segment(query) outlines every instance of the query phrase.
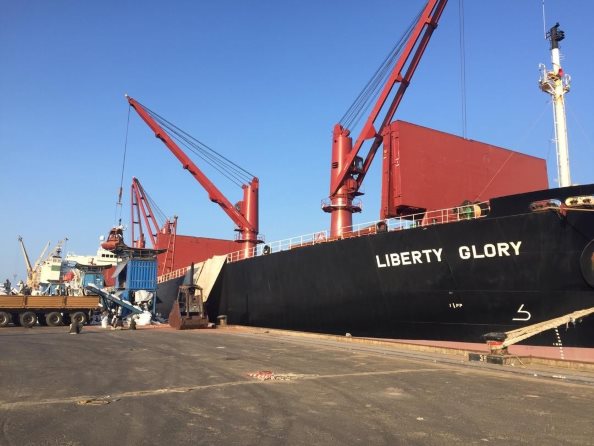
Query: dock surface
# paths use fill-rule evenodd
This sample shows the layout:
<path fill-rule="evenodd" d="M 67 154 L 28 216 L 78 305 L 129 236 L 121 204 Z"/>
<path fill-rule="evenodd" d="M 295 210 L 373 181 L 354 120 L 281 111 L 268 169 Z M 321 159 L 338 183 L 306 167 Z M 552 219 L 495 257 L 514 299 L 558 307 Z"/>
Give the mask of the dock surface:
<path fill-rule="evenodd" d="M 404 350 L 392 346 L 343 342 L 330 338 L 286 335 L 265 330 L 233 329 L 179 331 L 163 328 L 112 331 L 87 326 L 80 335 L 68 335 L 68 327 L 0 328 L 0 445 L 94 445 L 117 444 L 144 445 L 406 445 L 487 444 L 524 445 L 594 445 L 594 373 L 533 366 L 515 367 L 469 362 L 459 357 Z"/>

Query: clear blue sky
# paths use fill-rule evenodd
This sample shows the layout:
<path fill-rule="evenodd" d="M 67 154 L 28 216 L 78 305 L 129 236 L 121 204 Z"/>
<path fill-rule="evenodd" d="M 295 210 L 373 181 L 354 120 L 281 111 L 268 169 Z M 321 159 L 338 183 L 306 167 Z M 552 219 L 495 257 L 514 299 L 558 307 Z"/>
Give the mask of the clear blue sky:
<path fill-rule="evenodd" d="M 320 201 L 328 195 L 331 130 L 422 5 L 424 0 L 311 1 L 234 0 L 200 1 L 16 1 L 0 0 L 0 187 L 3 209 L 0 236 L 0 278 L 25 275 L 16 235 L 22 235 L 33 261 L 46 242 L 68 237 L 67 250 L 82 254 L 96 251 L 99 235 L 106 234 L 115 221 L 128 109 L 123 93 L 129 94 L 261 178 L 260 231 L 270 241 L 328 228 L 329 216 L 320 210 Z M 543 38 L 542 0 L 470 1 L 465 1 L 467 127 L 468 137 L 548 159 L 551 186 L 555 185 L 552 113 L 549 98 L 537 88 L 539 62 L 549 63 L 548 43 Z M 179 214 L 179 233 L 225 238 L 234 236 L 234 226 L 132 111 L 124 178 L 123 221 L 129 222 L 129 184 L 135 175 L 167 215 Z M 592 183 L 594 150 L 592 74 L 594 70 L 593 1 L 546 0 L 547 28 L 559 20 L 567 38 L 561 44 L 565 70 L 574 79 L 567 103 L 573 182 Z M 450 1 L 396 117 L 457 135 L 462 133 L 458 0 Z M 375 221 L 379 213 L 379 171 L 377 163 L 365 180 L 364 212 L 355 222 Z M 241 198 L 241 190 L 204 168 L 233 203 Z"/>

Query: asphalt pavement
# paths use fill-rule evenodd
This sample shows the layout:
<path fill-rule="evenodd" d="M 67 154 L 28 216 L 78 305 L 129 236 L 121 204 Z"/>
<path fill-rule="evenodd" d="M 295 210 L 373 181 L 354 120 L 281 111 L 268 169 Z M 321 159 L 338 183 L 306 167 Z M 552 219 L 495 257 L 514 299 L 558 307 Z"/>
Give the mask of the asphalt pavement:
<path fill-rule="evenodd" d="M 103 330 L 98 327 L 86 327 L 80 335 L 69 335 L 67 327 L 0 328 L 0 445 L 288 445 L 446 445 L 451 444 L 540 445 L 594 445 L 594 378 L 590 375 L 570 375 L 564 371 L 470 363 L 459 358 L 404 352 L 387 346 L 363 345 L 259 331 L 225 329 L 181 331 L 161 328 L 132 330 Z"/>

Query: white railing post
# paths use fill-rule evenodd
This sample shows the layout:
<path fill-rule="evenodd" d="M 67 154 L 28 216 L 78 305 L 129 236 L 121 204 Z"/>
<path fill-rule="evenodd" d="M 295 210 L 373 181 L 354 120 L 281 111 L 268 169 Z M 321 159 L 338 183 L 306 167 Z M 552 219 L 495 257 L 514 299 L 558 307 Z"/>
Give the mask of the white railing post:
<path fill-rule="evenodd" d="M 367 223 L 361 223 L 351 226 L 351 230 L 348 236 L 361 236 L 365 235 L 376 234 L 377 223 L 383 221 L 386 225 L 388 231 L 405 230 L 422 226 L 423 221 L 426 217 L 428 224 L 441 224 L 455 222 L 459 219 L 453 216 L 458 215 L 460 211 L 460 207 L 451 208 L 428 211 L 424 213 L 412 214 L 405 217 L 399 216 Z M 314 245 L 315 244 L 329 242 L 329 234 L 327 230 L 321 231 L 268 243 L 271 253 L 287 250 L 297 247 L 302 247 L 308 244 Z M 242 251 L 237 251 L 227 254 L 227 261 L 232 262 L 243 260 Z M 257 246 L 252 248 L 251 255 L 253 257 L 262 254 L 264 250 L 259 250 Z M 486 215 L 490 210 L 490 205 L 487 201 L 478 203 L 482 210 L 485 204 Z M 482 214 L 478 216 L 471 215 L 470 219 L 477 219 L 486 216 Z M 323 240 L 319 240 L 316 235 L 324 234 Z M 338 240 L 343 239 L 342 235 Z"/>

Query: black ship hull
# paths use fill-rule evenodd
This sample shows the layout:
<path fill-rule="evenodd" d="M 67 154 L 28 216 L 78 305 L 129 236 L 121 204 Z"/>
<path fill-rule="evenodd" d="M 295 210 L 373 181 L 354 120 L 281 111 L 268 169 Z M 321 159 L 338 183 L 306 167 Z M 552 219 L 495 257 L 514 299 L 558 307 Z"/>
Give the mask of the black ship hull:
<path fill-rule="evenodd" d="M 159 283 L 157 289 L 157 296 L 155 313 L 166 319 L 167 319 L 170 313 L 177 296 L 178 292 L 180 286 L 189 283 L 189 278 L 187 273 L 184 275 Z"/>
<path fill-rule="evenodd" d="M 210 317 L 226 313 L 229 323 L 265 327 L 382 338 L 482 342 L 482 335 L 491 332 L 502 332 L 548 320 L 594 306 L 594 214 L 592 207 L 531 210 L 529 205 L 540 200 L 558 199 L 563 204 L 568 197 L 594 195 L 594 185 L 589 185 L 529 193 L 491 200 L 491 212 L 484 218 L 384 232 L 301 247 L 226 264 L 208 302 Z M 524 344 L 594 347 L 594 315 L 532 337 Z"/>

